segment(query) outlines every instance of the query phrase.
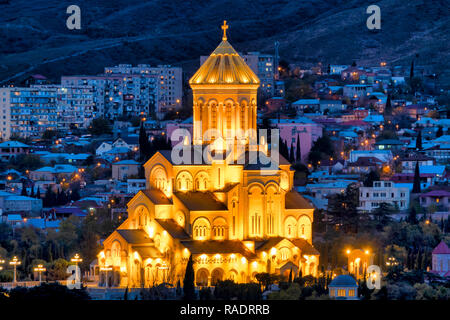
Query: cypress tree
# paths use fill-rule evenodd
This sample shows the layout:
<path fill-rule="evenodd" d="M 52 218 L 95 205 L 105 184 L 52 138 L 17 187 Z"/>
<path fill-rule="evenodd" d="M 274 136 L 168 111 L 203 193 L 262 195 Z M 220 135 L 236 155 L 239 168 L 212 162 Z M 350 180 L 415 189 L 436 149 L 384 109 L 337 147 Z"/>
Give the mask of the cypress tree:
<path fill-rule="evenodd" d="M 414 58 L 411 63 L 410 74 L 410 78 L 411 80 L 414 76 Z"/>
<path fill-rule="evenodd" d="M 194 278 L 195 278 L 194 273 L 193 262 L 192 255 L 191 255 L 187 264 L 184 278 L 183 283 L 184 300 L 196 300 L 196 295 L 195 291 Z"/>
<path fill-rule="evenodd" d="M 412 206 L 409 212 L 408 221 L 411 224 L 416 224 L 418 223 L 416 210 L 414 206 Z"/>
<path fill-rule="evenodd" d="M 294 163 L 295 161 L 294 146 L 292 142 L 291 144 L 289 156 L 289 161 L 290 163 Z"/>
<path fill-rule="evenodd" d="M 423 146 L 422 148 L 422 132 L 420 129 L 416 139 L 416 150 L 422 150 Z"/>
<path fill-rule="evenodd" d="M 41 199 L 40 187 L 39 189 L 39 187 L 37 188 L 36 197 L 37 199 Z"/>
<path fill-rule="evenodd" d="M 438 127 L 438 129 L 436 133 L 436 137 L 441 137 L 443 134 L 443 128 L 440 124 Z"/>
<path fill-rule="evenodd" d="M 290 270 L 288 281 L 290 283 L 292 283 L 292 267 Z"/>
<path fill-rule="evenodd" d="M 390 94 L 388 94 L 388 95 L 385 108 L 384 111 L 385 116 L 391 116 L 392 114 L 392 108 Z"/>
<path fill-rule="evenodd" d="M 32 186 L 31 189 L 30 197 L 34 198 L 35 196 L 34 186 Z"/>
<path fill-rule="evenodd" d="M 419 193 L 421 192 L 420 179 L 420 174 L 418 161 L 417 160 L 416 164 L 414 176 L 413 188 L 412 193 Z"/>
<path fill-rule="evenodd" d="M 301 153 L 300 137 L 299 133 L 297 139 L 296 156 L 296 160 L 299 164 L 300 163 L 302 162 Z"/>
<path fill-rule="evenodd" d="M 24 196 L 28 196 L 27 190 L 25 184 L 22 184 L 22 188 L 21 195 Z"/>
<path fill-rule="evenodd" d="M 141 161 L 146 161 L 150 151 L 149 148 L 149 143 L 147 134 L 145 130 L 143 121 L 141 121 L 139 136 L 139 148 Z"/>

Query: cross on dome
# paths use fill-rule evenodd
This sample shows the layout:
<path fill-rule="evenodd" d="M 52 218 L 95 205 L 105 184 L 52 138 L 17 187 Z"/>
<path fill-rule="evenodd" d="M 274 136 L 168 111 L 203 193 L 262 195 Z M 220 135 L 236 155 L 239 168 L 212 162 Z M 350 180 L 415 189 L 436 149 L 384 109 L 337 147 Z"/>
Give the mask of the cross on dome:
<path fill-rule="evenodd" d="M 227 37 L 226 32 L 229 27 L 226 23 L 226 20 L 224 20 L 224 24 L 221 27 L 223 31 L 223 36 L 222 40 L 225 41 L 227 40 Z"/>

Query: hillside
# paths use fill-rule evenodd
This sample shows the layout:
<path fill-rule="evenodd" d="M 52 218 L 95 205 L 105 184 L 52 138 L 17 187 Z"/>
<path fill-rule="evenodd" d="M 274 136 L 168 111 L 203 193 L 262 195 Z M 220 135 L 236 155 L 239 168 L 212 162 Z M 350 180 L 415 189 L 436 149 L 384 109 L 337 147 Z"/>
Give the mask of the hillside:
<path fill-rule="evenodd" d="M 387 60 L 391 63 L 409 65 L 412 58 L 418 54 L 417 64 L 429 66 L 443 79 L 449 79 L 449 2 L 444 0 L 389 0 L 377 1 L 355 0 L 306 0 L 302 1 L 272 0 L 211 0 L 197 1 L 171 0 L 131 1 L 105 0 L 86 0 L 80 4 L 82 15 L 82 30 L 70 31 L 65 26 L 67 6 L 74 2 L 66 0 L 8 0 L 0 3 L 0 36 L 2 40 L 0 48 L 0 81 L 19 81 L 31 73 L 42 73 L 57 81 L 62 74 L 90 74 L 102 72 L 103 67 L 123 63 L 162 63 L 183 66 L 189 76 L 198 66 L 200 55 L 210 53 L 220 40 L 220 25 L 225 18 L 230 26 L 229 39 L 237 50 L 273 52 L 273 42 L 277 40 L 281 42 L 280 52 L 281 58 L 294 63 L 351 63 L 354 59 L 361 65 Z M 381 7 L 382 29 L 376 33 L 365 28 L 367 5 L 376 3 Z"/>

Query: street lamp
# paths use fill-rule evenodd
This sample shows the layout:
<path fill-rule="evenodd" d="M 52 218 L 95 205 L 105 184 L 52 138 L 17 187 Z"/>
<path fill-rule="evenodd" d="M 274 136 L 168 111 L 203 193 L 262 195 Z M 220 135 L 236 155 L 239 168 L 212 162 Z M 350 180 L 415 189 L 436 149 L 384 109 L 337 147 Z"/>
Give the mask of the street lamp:
<path fill-rule="evenodd" d="M 35 273 L 36 272 L 39 272 L 39 279 L 40 285 L 42 281 L 41 276 L 42 272 L 45 272 L 46 270 L 45 266 L 44 268 L 42 264 L 39 264 L 38 266 L 34 268 Z"/>
<path fill-rule="evenodd" d="M 5 260 L 1 259 L 0 259 L 0 270 L 3 270 L 3 266 L 1 266 L 1 264 L 4 264 L 5 262 Z"/>
<path fill-rule="evenodd" d="M 82 262 L 83 260 L 79 255 L 77 252 L 72 259 L 71 257 L 71 262 L 75 262 L 76 266 L 76 268 L 75 273 L 76 277 L 75 281 L 79 281 L 80 274 L 78 266 L 78 263 Z"/>
<path fill-rule="evenodd" d="M 12 261 L 8 262 L 11 263 L 9 264 L 14 266 L 14 278 L 13 282 L 16 283 L 17 281 L 16 275 L 16 271 L 17 265 L 20 265 L 21 263 L 15 255 L 12 260 Z"/>

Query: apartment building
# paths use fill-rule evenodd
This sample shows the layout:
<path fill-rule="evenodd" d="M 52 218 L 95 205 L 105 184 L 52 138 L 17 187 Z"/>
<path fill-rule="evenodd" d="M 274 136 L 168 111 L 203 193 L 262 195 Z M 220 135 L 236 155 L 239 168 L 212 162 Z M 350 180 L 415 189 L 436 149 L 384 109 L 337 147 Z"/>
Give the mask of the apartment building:
<path fill-rule="evenodd" d="M 125 116 L 137 116 L 142 115 L 146 116 L 155 115 L 161 120 L 167 112 L 181 108 L 182 98 L 182 69 L 178 67 L 173 67 L 166 65 L 160 65 L 156 67 L 152 67 L 148 65 L 139 65 L 135 67 L 128 64 L 121 64 L 114 67 L 106 67 L 103 75 L 89 75 L 63 76 L 61 79 L 62 86 L 76 85 L 77 86 L 90 85 L 93 87 L 94 99 L 94 104 L 97 115 L 106 117 L 112 120 Z"/>
<path fill-rule="evenodd" d="M 273 97 L 275 94 L 275 75 L 274 56 L 269 54 L 263 54 L 259 52 L 248 52 L 247 54 L 243 54 L 239 53 L 242 58 L 251 69 L 258 77 L 260 80 L 260 85 L 259 89 L 262 94 L 267 97 Z M 200 56 L 200 66 L 204 63 L 209 56 Z M 280 83 L 277 95 L 282 96 L 284 89 Z"/>
<path fill-rule="evenodd" d="M 55 130 L 57 127 L 57 115 L 56 104 L 57 90 L 54 88 L 39 88 L 33 87 L 29 88 L 17 87 L 8 87 L 6 88 L 0 88 L 0 130 L 2 139 L 6 140 L 15 135 L 34 138 L 39 137 L 47 130 Z"/>
<path fill-rule="evenodd" d="M 67 131 L 77 128 L 87 128 L 95 116 L 94 92 L 92 85 L 70 85 L 66 86 L 53 84 L 55 85 L 33 85 L 30 87 L 42 90 L 55 90 L 56 94 L 57 130 Z"/>
<path fill-rule="evenodd" d="M 399 209 L 400 211 L 407 210 L 409 207 L 410 189 L 407 187 L 397 187 L 394 182 L 390 181 L 374 181 L 372 187 L 360 187 L 360 195 L 359 199 L 360 203 L 359 210 L 366 212 L 371 212 L 380 206 L 381 203 L 387 203 Z"/>

